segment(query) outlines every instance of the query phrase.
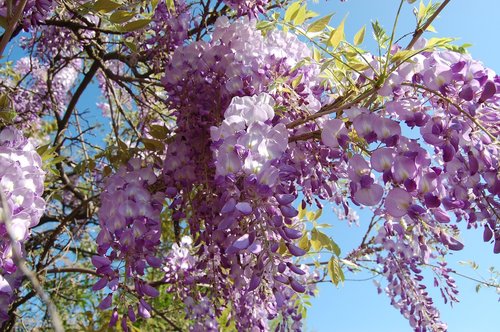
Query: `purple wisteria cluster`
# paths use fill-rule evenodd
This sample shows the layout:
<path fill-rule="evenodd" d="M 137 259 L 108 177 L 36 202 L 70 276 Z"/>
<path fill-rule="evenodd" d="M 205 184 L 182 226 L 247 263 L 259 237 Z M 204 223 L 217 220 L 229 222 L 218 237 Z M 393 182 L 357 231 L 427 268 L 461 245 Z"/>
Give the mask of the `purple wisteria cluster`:
<path fill-rule="evenodd" d="M 243 17 L 232 23 L 223 16 L 217 21 L 210 41 L 199 41 L 176 49 L 163 79 L 170 105 L 176 112 L 177 122 L 176 135 L 167 147 L 164 168 L 165 183 L 174 222 L 186 220 L 201 254 L 194 266 L 206 272 L 195 280 L 197 284 L 211 285 L 210 299 L 225 298 L 231 302 L 231 317 L 237 317 L 236 324 L 239 329 L 267 329 L 267 321 L 281 314 L 285 322 L 293 311 L 289 309 L 284 295 L 288 292 L 303 292 L 307 289 L 299 277 L 307 272 L 294 265 L 292 258 L 306 253 L 293 242 L 302 236 L 302 226 L 296 220 L 297 211 L 291 205 L 298 194 L 287 173 L 291 172 L 290 167 L 281 170 L 277 165 L 284 154 L 288 143 L 288 132 L 284 123 L 280 123 L 273 108 L 293 101 L 304 110 L 319 110 L 321 92 L 317 78 L 319 66 L 311 63 L 293 68 L 302 60 L 311 56 L 310 51 L 295 36 L 277 31 L 271 31 L 265 36 L 255 29 L 255 22 Z M 286 249 L 284 254 L 276 252 L 282 243 Z M 227 284 L 227 277 L 234 281 Z M 214 314 L 221 315 L 221 308 Z M 265 294 L 274 294 L 270 299 Z"/>
<path fill-rule="evenodd" d="M 107 288 L 111 291 L 100 303 L 99 308 L 103 310 L 110 308 L 113 304 L 113 294 L 117 292 L 113 313 L 110 325 L 115 325 L 118 318 L 118 307 L 124 307 L 128 304 L 120 290 L 126 290 L 132 287 L 139 300 L 137 304 L 137 313 L 140 317 L 149 318 L 151 314 L 151 307 L 143 297 L 158 297 L 158 290 L 143 279 L 147 268 L 159 268 L 163 264 L 157 252 L 161 237 L 160 214 L 163 208 L 164 195 L 160 193 L 150 193 L 150 187 L 156 183 L 158 178 L 152 166 L 144 166 L 141 159 L 132 159 L 106 180 L 104 190 L 100 196 L 101 206 L 99 213 L 100 231 L 97 237 L 98 255 L 92 257 L 92 263 L 96 268 L 96 272 L 102 276 L 93 287 L 95 291 Z M 134 310 L 130 309 L 123 315 L 122 326 L 125 331 L 127 319 L 133 322 L 136 318 Z"/>
<path fill-rule="evenodd" d="M 499 197 L 498 127 L 500 120 L 497 112 L 499 99 L 498 88 L 500 81 L 494 73 L 469 57 L 449 51 L 425 52 L 399 67 L 390 75 L 378 94 L 387 98 L 382 111 L 376 112 L 361 108 L 346 110 L 344 119 L 332 119 L 325 122 L 322 134 L 323 143 L 332 148 L 358 143 L 360 137 L 365 145 L 364 153 L 355 154 L 347 160 L 350 197 L 355 204 L 379 207 L 374 211 L 386 220 L 374 241 L 385 249 L 377 254 L 377 262 L 383 266 L 383 272 L 389 282 L 386 291 L 392 299 L 392 304 L 398 308 L 416 330 L 446 330 L 446 325 L 439 321 L 439 314 L 427 292 L 420 266 L 431 264 L 431 259 L 446 254 L 446 250 L 461 250 L 464 246 L 457 237 L 459 230 L 453 219 L 466 221 L 467 228 L 484 226 L 484 241 L 494 242 L 494 253 L 500 253 L 500 227 L 498 219 Z M 457 289 L 446 268 L 436 267 L 431 268 L 438 278 L 434 284 L 440 287 L 444 300 L 457 301 Z M 405 137 L 404 132 L 411 129 L 420 131 L 423 142 Z M 348 137 L 359 138 L 349 142 Z"/>
<path fill-rule="evenodd" d="M 42 169 L 42 161 L 31 142 L 23 136 L 22 132 L 12 127 L 6 127 L 0 131 L 0 190 L 2 190 L 2 204 L 0 208 L 1 213 L 0 234 L 0 323 L 8 319 L 7 311 L 10 303 L 14 300 L 15 291 L 20 286 L 22 279 L 13 260 L 13 250 L 23 253 L 23 243 L 30 237 L 30 229 L 38 224 L 45 209 L 45 202 L 42 196 L 44 188 L 45 173 Z M 6 223 L 8 223 L 14 242 L 10 240 L 7 232 Z"/>

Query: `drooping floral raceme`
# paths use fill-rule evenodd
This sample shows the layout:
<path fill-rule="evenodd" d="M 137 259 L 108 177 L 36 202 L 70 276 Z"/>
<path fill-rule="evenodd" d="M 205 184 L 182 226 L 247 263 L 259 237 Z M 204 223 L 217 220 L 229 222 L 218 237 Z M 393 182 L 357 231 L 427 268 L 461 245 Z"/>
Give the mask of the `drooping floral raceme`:
<path fill-rule="evenodd" d="M 38 224 L 45 209 L 45 202 L 42 196 L 44 188 L 45 173 L 42 169 L 42 160 L 30 141 L 23 136 L 22 132 L 12 127 L 5 127 L 0 132 L 0 189 L 3 193 L 0 208 L 1 213 L 0 236 L 0 323 L 8 319 L 7 311 L 15 296 L 15 292 L 19 287 L 23 277 L 19 272 L 13 259 L 13 250 L 23 254 L 23 245 L 30 235 L 30 229 Z M 14 242 L 11 241 L 5 223 L 9 223 Z"/>
<path fill-rule="evenodd" d="M 132 286 L 139 297 L 136 314 L 144 318 L 149 318 L 151 314 L 151 306 L 144 300 L 144 296 L 155 297 L 159 294 L 157 290 L 141 277 L 145 275 L 147 267 L 156 268 L 161 267 L 162 262 L 158 257 L 157 251 L 161 236 L 160 216 L 163 206 L 163 195 L 159 193 L 151 193 L 149 188 L 157 182 L 157 176 L 152 166 L 143 166 L 143 162 L 139 159 L 132 159 L 106 180 L 105 188 L 101 196 L 101 208 L 99 214 L 99 221 L 101 229 L 97 237 L 98 255 L 92 257 L 92 264 L 96 267 L 96 271 L 102 276 L 93 287 L 93 290 L 109 289 L 110 293 L 101 301 L 99 308 L 103 310 L 110 308 L 114 304 L 115 309 L 126 304 L 120 302 L 119 295 L 113 303 L 113 293 L 127 288 Z M 114 325 L 113 320 L 113 314 L 110 325 Z M 127 315 L 131 320 L 132 313 Z"/>

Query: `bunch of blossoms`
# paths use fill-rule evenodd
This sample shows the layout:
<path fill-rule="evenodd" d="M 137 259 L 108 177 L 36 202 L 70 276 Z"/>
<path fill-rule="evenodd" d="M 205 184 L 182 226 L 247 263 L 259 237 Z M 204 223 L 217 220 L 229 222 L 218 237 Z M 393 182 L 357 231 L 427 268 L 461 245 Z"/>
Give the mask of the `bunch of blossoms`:
<path fill-rule="evenodd" d="M 30 35 L 20 37 L 20 46 L 32 54 L 44 63 L 55 63 L 51 66 L 57 67 L 66 65 L 68 59 L 77 57 L 79 53 L 83 51 L 84 47 L 91 43 L 96 37 L 95 31 L 82 29 L 78 30 L 78 36 L 75 35 L 75 32 L 67 28 L 53 25 L 48 23 L 32 29 Z M 89 25 L 97 25 L 98 17 L 90 15 L 85 15 L 84 18 Z M 64 12 L 59 16 L 53 18 L 57 20 L 70 20 L 75 17 L 68 12 Z"/>
<path fill-rule="evenodd" d="M 27 32 L 29 28 L 33 26 L 37 26 L 44 21 L 49 14 L 53 6 L 54 2 L 53 0 L 28 0 L 24 8 L 23 12 L 23 16 L 22 25 Z M 7 13 L 7 0 L 0 0 L 0 16 L 7 17 L 9 13 Z M 11 1 L 13 10 L 18 5 L 20 1 Z"/>
<path fill-rule="evenodd" d="M 465 218 L 469 228 L 483 222 L 485 229 L 485 240 L 489 242 L 495 234 L 496 239 L 494 251 L 498 252 L 498 218 L 494 212 L 498 207 L 498 143 L 497 136 L 499 119 L 493 110 L 498 108 L 497 84 L 499 80 L 491 71 L 467 57 L 449 51 L 423 52 L 410 62 L 398 66 L 378 93 L 383 98 L 383 108 L 375 112 L 361 108 L 352 108 L 344 112 L 344 118 L 330 119 L 324 122 L 321 135 L 323 144 L 330 149 L 361 148 L 366 154 L 356 153 L 346 157 L 350 200 L 356 204 L 366 206 L 380 206 L 374 211 L 387 221 L 375 239 L 375 245 L 385 249 L 375 256 L 389 282 L 386 291 L 392 299 L 393 305 L 398 308 L 416 330 L 434 329 L 445 331 L 446 327 L 439 319 L 439 315 L 425 289 L 420 267 L 429 264 L 429 260 L 445 255 L 448 250 L 460 250 L 464 245 L 456 238 L 458 231 L 457 225 L 451 224 L 450 212 L 454 213 L 458 221 Z M 444 300 L 456 301 L 457 290 L 446 268 L 432 268 L 437 277 L 445 282 L 433 284 L 440 287 Z M 404 137 L 401 126 L 403 122 L 410 128 L 418 127 L 427 146 L 421 146 L 417 140 Z M 359 77 L 360 81 L 374 74 L 370 71 Z M 426 148 L 434 151 L 432 159 Z"/>
<path fill-rule="evenodd" d="M 418 331 L 429 329 L 433 331 L 446 331 L 447 327 L 440 319 L 440 314 L 427 290 L 422 272 L 421 265 L 430 263 L 430 259 L 435 257 L 432 248 L 433 244 L 422 237 L 425 233 L 423 224 L 416 224 L 408 217 L 404 217 L 401 222 L 387 221 L 378 233 L 374 243 L 382 245 L 384 251 L 377 254 L 376 262 L 383 266 L 382 272 L 389 282 L 385 291 L 391 299 L 391 303 L 404 317 L 408 319 L 411 327 Z M 449 299 L 454 302 L 458 302 L 457 296 L 458 292 L 455 282 L 449 275 L 449 270 L 445 268 L 446 263 L 440 262 L 432 269 L 435 274 L 434 281 L 434 287 L 440 286 L 441 293 L 445 302 Z M 409 231 L 405 223 L 413 225 L 416 230 Z"/>
<path fill-rule="evenodd" d="M 192 241 L 190 237 L 184 236 L 179 244 L 174 244 L 165 261 L 164 269 L 165 273 L 164 282 L 169 285 L 168 291 L 176 294 L 184 301 L 186 312 L 186 318 L 193 322 L 190 328 L 193 331 L 219 331 L 217 316 L 214 310 L 214 303 L 209 299 L 210 293 L 205 288 L 210 286 L 202 283 L 204 271 L 197 269 L 196 264 L 200 257 L 193 254 L 196 250 L 192 247 Z M 228 321 L 234 321 L 239 330 L 251 328 L 259 330 L 269 330 L 267 322 L 281 316 L 282 320 L 278 322 L 277 329 L 281 331 L 301 331 L 301 316 L 296 302 L 300 300 L 296 295 L 294 290 L 281 284 L 275 285 L 281 290 L 278 298 L 268 297 L 263 293 L 254 292 L 250 289 L 242 291 L 230 298 L 234 301 L 231 305 L 240 307 L 235 317 L 233 312 L 227 317 Z M 316 286 L 315 282 L 320 276 L 316 273 L 310 274 L 308 267 L 304 265 L 299 267 L 304 272 L 296 277 L 302 283 L 307 285 L 304 293 L 313 296 Z M 235 264 L 232 269 L 239 269 Z M 279 267 L 284 270 L 287 266 Z"/>
<path fill-rule="evenodd" d="M 186 319 L 192 320 L 193 324 L 190 328 L 193 331 L 218 331 L 219 328 L 214 309 L 213 303 L 199 290 L 204 287 L 197 285 L 197 281 L 204 273 L 195 267 L 199 258 L 193 255 L 192 239 L 188 236 L 184 236 L 179 243 L 174 244 L 165 259 L 163 269 L 165 273 L 164 281 L 168 286 L 168 291 L 175 294 L 181 298 L 185 305 L 186 315 Z"/>
<path fill-rule="evenodd" d="M 173 115 L 177 117 L 177 134 L 174 140 L 167 148 L 167 156 L 164 171 L 170 195 L 178 198 L 172 208 L 182 207 L 183 203 L 179 190 L 185 188 L 187 193 L 189 188 L 197 178 L 205 178 L 208 171 L 196 166 L 201 164 L 210 165 L 212 157 L 208 140 L 210 126 L 220 124 L 223 113 L 233 96 L 252 95 L 266 89 L 278 77 L 302 76 L 305 83 L 301 85 L 303 99 L 318 103 L 311 90 L 318 84 L 311 79 L 318 67 L 310 66 L 290 71 L 301 59 L 310 55 L 306 47 L 293 36 L 288 36 L 282 32 L 272 31 L 265 38 L 255 28 L 254 22 L 244 18 L 230 24 L 226 17 L 221 17 L 216 23 L 211 42 L 199 41 L 176 50 L 162 81 L 165 86 L 171 108 L 178 110 Z M 175 215 L 180 217 L 186 213 L 180 212 Z"/>
<path fill-rule="evenodd" d="M 14 66 L 14 71 L 19 77 L 15 79 L 9 77 L 0 88 L 0 92 L 6 93 L 12 101 L 17 117 L 13 121 L 23 127 L 39 123 L 39 117 L 49 111 L 63 112 L 71 96 L 70 92 L 78 75 L 82 62 L 77 58 L 65 66 L 54 71 L 48 69 L 39 61 L 35 58 L 24 57 L 18 60 Z"/>
<path fill-rule="evenodd" d="M 294 264 L 289 255 L 300 256 L 306 253 L 294 244 L 295 240 L 301 237 L 303 230 L 296 220 L 297 211 L 290 205 L 297 197 L 294 181 L 302 171 L 295 169 L 287 150 L 293 150 L 288 145 L 288 131 L 283 123 L 278 122 L 273 109 L 276 101 L 268 94 L 262 93 L 251 97 L 235 97 L 224 113 L 225 118 L 220 127 L 211 127 L 211 137 L 216 169 L 216 181 L 224 190 L 219 203 L 222 207 L 214 221 L 224 240 L 221 244 L 228 258 L 235 254 L 240 257 L 238 263 L 233 260 L 227 263 L 231 269 L 231 278 L 239 285 L 248 286 L 247 291 L 266 292 L 272 291 L 274 295 L 262 309 L 268 313 L 266 319 L 272 319 L 281 311 L 285 327 L 288 316 L 298 325 L 300 321 L 290 308 L 294 305 L 286 302 L 294 292 L 302 293 L 306 290 L 302 276 L 307 273 Z M 262 317 L 255 309 L 256 304 L 249 302 L 245 309 L 237 312 L 238 317 L 248 315 Z M 276 252 L 280 244 L 285 246 L 288 253 Z M 248 297 L 235 296 L 236 300 L 246 302 Z M 265 329 L 265 320 L 260 322 L 260 328 Z M 242 329 L 250 326 L 241 325 Z"/>
<path fill-rule="evenodd" d="M 124 292 L 133 290 L 138 297 L 137 310 L 138 315 L 144 318 L 150 318 L 152 307 L 145 301 L 144 297 L 156 297 L 160 293 L 143 279 L 148 267 L 157 268 L 161 267 L 162 261 L 157 256 L 157 249 L 160 242 L 161 235 L 160 214 L 162 210 L 164 196 L 160 193 L 151 194 L 151 186 L 155 184 L 158 178 L 152 165 L 144 166 L 142 160 L 132 159 L 106 180 L 104 190 L 100 196 L 101 206 L 99 213 L 100 232 L 97 237 L 98 255 L 92 257 L 92 262 L 97 272 L 102 276 L 92 288 L 96 291 L 106 287 L 111 291 L 102 301 L 98 307 L 102 310 L 107 309 L 113 305 L 113 294 L 120 288 L 125 291 L 118 295 L 110 323 L 111 326 L 117 323 L 119 303 L 126 305 Z M 127 319 L 133 322 L 137 318 L 131 304 L 122 316 L 122 326 L 125 331 Z"/>
<path fill-rule="evenodd" d="M 163 79 L 171 108 L 176 109 L 177 125 L 174 138 L 167 148 L 164 169 L 165 181 L 174 223 L 186 219 L 200 255 L 196 266 L 205 272 L 198 282 L 211 285 L 213 302 L 219 297 L 241 305 L 232 306 L 232 317 L 238 317 L 237 324 L 242 329 L 254 327 L 264 329 L 266 318 L 257 322 L 252 318 L 260 309 L 269 313 L 270 307 L 278 307 L 278 311 L 285 308 L 283 301 L 276 303 L 285 289 L 302 292 L 306 289 L 296 279 L 304 271 L 289 272 L 295 267 L 291 258 L 305 253 L 292 242 L 303 234 L 293 217 L 298 213 L 291 205 L 297 194 L 293 186 L 277 185 L 280 170 L 270 164 L 286 150 L 288 134 L 284 124 L 270 125 L 274 117 L 272 95 L 259 94 L 267 89 L 283 103 L 287 96 L 282 96 L 279 84 L 286 85 L 303 108 L 319 109 L 318 66 L 314 64 L 293 68 L 302 60 L 311 55 L 306 46 L 294 36 L 278 31 L 271 31 L 265 36 L 255 29 L 254 22 L 245 17 L 231 23 L 223 16 L 216 22 L 211 41 L 198 41 L 176 50 Z M 228 157 L 220 145 L 225 143 L 216 135 L 218 125 L 224 127 L 233 113 L 239 116 L 243 107 L 249 115 L 254 102 L 265 109 L 263 117 L 250 126 L 246 144 L 258 149 L 251 140 L 258 140 L 261 133 L 271 136 L 262 143 L 264 150 L 269 143 L 271 154 L 259 156 L 257 151 L 247 160 L 248 177 L 222 170 L 222 163 L 234 161 L 234 154 Z M 293 253 L 277 254 L 280 239 L 286 239 L 287 248 Z M 255 302 L 241 302 L 247 297 L 255 293 Z M 276 295 L 269 300 L 275 304 L 271 306 L 265 304 L 269 293 Z M 240 129 L 247 129 L 245 122 L 239 121 Z M 234 147 L 228 139 L 226 148 Z M 292 79 L 299 83 L 292 88 Z M 229 276 L 234 283 L 226 283 Z M 273 228 L 266 230 L 268 223 Z M 246 153 L 244 148 L 238 152 Z"/>
<path fill-rule="evenodd" d="M 500 231 L 499 218 L 495 211 L 500 207 L 499 144 L 498 138 L 500 119 L 498 111 L 500 104 L 500 79 L 490 70 L 468 56 L 448 51 L 425 53 L 414 59 L 420 66 L 400 76 L 397 82 L 390 82 L 392 90 L 385 88 L 394 100 L 386 105 L 387 112 L 411 126 L 420 127 L 420 132 L 425 142 L 431 147 L 436 155 L 432 182 L 444 185 L 440 194 L 424 193 L 427 206 L 440 207 L 453 213 L 458 220 L 466 220 L 469 228 L 484 225 L 484 238 L 486 242 L 494 238 L 494 253 L 500 253 Z M 407 86 L 410 79 L 415 87 Z"/>
<path fill-rule="evenodd" d="M 370 152 L 368 161 L 362 154 L 353 154 L 347 161 L 347 178 L 349 182 L 350 200 L 357 205 L 374 206 L 384 204 L 374 212 L 386 219 L 385 228 L 381 228 L 374 243 L 385 249 L 375 256 L 377 263 L 383 266 L 383 272 L 389 281 L 386 293 L 392 298 L 392 304 L 398 308 L 416 330 L 431 328 L 437 330 L 445 330 L 446 326 L 439 320 L 439 313 L 425 290 L 426 286 L 421 282 L 424 278 L 418 267 L 429 264 L 431 258 L 436 258 L 438 253 L 444 254 L 447 249 L 459 250 L 464 247 L 455 237 L 456 225 L 448 225 L 450 218 L 440 206 L 440 202 L 447 194 L 445 187 L 446 179 L 439 176 L 442 172 L 433 164 L 428 152 L 416 141 L 403 136 L 399 121 L 384 116 L 362 108 L 354 108 L 346 111 L 349 127 L 341 119 L 332 119 L 325 122 L 322 133 L 322 140 L 325 145 L 332 148 L 338 148 L 347 135 L 362 139 L 368 147 L 376 147 Z M 457 301 L 456 296 L 457 291 L 453 283 L 448 282 L 441 287 L 445 300 Z M 447 281 L 449 277 L 445 269 L 434 269 L 434 273 Z M 377 172 L 381 177 L 376 177 Z"/>
<path fill-rule="evenodd" d="M 18 272 L 12 257 L 12 251 L 16 250 L 21 253 L 23 249 L 23 244 L 29 237 L 31 228 L 37 225 L 45 208 L 45 202 L 42 197 L 45 173 L 41 166 L 41 159 L 31 142 L 23 136 L 22 132 L 12 127 L 6 127 L 0 131 L 0 185 L 2 192 L 2 205 L 6 203 L 7 211 L 0 207 L 3 216 L 7 215 L 7 220 L 2 220 L 0 226 L 0 323 L 8 319 L 7 313 L 10 304 L 14 298 L 14 290 L 18 288 L 22 280 L 22 276 Z M 10 229 L 15 242 L 10 242 L 5 223 L 10 222 Z"/>

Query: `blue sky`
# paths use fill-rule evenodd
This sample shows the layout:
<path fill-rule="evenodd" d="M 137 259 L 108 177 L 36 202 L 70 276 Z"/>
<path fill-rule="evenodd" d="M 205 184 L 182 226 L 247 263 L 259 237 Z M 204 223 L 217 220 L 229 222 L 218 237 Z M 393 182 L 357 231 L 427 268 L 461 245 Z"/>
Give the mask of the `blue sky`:
<path fill-rule="evenodd" d="M 411 331 L 410 326 L 397 310 L 390 306 L 388 297 L 383 294 L 378 295 L 372 281 L 346 281 L 344 285 L 337 288 L 331 284 L 321 284 L 319 296 L 312 300 L 312 306 L 309 310 L 306 325 L 306 331 L 329 332 L 340 332 L 379 331 L 390 332 Z M 500 29 L 500 1 L 481 1 L 453 0 L 433 24 L 438 34 L 427 33 L 426 37 L 458 37 L 457 44 L 470 43 L 474 45 L 468 50 L 475 59 L 481 60 L 485 65 L 500 73 L 500 39 L 497 33 Z M 450 332 L 495 332 L 499 330 L 500 322 L 500 310 L 499 295 L 490 289 L 483 289 L 478 293 L 474 292 L 475 283 L 460 277 L 454 276 L 461 291 L 460 302 L 452 307 L 443 303 L 437 292 L 434 301 L 441 310 L 442 318 L 448 324 Z M 371 36 L 370 21 L 376 19 L 390 32 L 399 2 L 395 0 L 349 0 L 343 4 L 337 0 L 326 1 L 321 1 L 317 4 L 311 3 L 315 11 L 324 15 L 335 12 L 331 25 L 337 26 L 343 17 L 348 14 L 345 27 L 348 40 L 352 40 L 353 36 L 364 25 L 368 26 L 364 47 L 375 47 L 369 40 Z M 477 278 L 488 277 L 487 268 L 493 266 L 500 270 L 500 255 L 493 255 L 491 245 L 482 242 L 482 230 L 465 230 L 462 239 L 466 246 L 463 251 L 454 253 L 450 258 L 450 265 L 461 273 Z M 333 224 L 333 228 L 328 232 L 345 252 L 359 243 L 368 222 L 368 215 L 362 213 L 359 228 L 347 226 L 345 222 L 338 222 L 330 207 L 325 207 L 320 221 Z M 404 4 L 396 36 L 401 36 L 413 30 L 415 21 L 412 13 L 413 7 L 418 6 L 418 0 L 414 5 Z M 464 260 L 474 260 L 481 267 L 476 271 L 457 263 Z M 354 279 L 363 279 L 367 274 L 345 276 Z"/>

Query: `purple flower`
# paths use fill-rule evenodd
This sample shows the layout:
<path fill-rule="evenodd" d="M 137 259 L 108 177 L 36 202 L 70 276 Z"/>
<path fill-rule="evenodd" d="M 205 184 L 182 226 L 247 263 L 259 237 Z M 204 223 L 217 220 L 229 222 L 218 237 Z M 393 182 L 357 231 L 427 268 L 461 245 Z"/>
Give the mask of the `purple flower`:
<path fill-rule="evenodd" d="M 385 207 L 388 214 L 394 217 L 398 218 L 403 216 L 407 214 L 408 210 L 412 203 L 412 196 L 406 191 L 400 188 L 394 188 L 390 190 L 385 199 Z"/>
<path fill-rule="evenodd" d="M 321 138 L 323 143 L 328 147 L 335 148 L 339 147 L 338 137 L 341 135 L 347 135 L 348 133 L 343 121 L 338 119 L 328 119 L 323 125 L 323 129 L 321 133 Z"/>

